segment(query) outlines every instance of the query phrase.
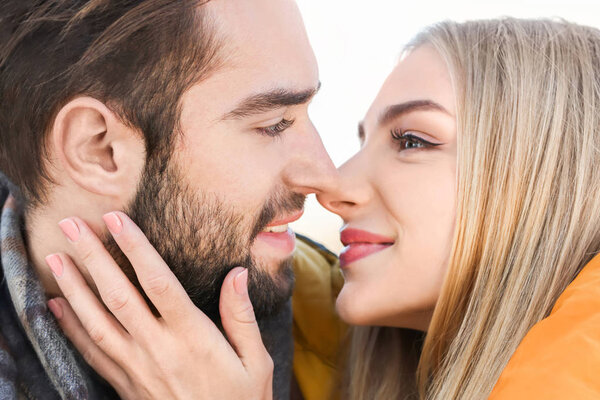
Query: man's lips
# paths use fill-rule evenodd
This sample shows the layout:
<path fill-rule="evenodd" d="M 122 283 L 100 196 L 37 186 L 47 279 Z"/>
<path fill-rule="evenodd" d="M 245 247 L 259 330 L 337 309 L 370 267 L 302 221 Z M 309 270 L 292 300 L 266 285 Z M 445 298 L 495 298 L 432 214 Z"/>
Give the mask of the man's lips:
<path fill-rule="evenodd" d="M 266 228 L 275 226 L 279 226 L 288 224 L 296 221 L 301 218 L 305 210 L 301 210 L 290 216 L 286 217 L 284 217 L 281 219 L 273 221 L 267 225 L 266 224 Z"/>
<path fill-rule="evenodd" d="M 273 256 L 275 250 L 280 256 L 287 256 L 292 253 L 295 247 L 295 236 L 292 230 L 287 225 L 297 220 L 303 215 L 303 209 L 293 214 L 273 221 L 264 228 L 257 236 L 257 241 L 270 246 L 268 247 L 274 251 L 270 251 Z"/>
<path fill-rule="evenodd" d="M 393 245 L 395 241 L 394 239 L 377 234 L 362 230 L 350 228 L 346 228 L 341 231 L 341 240 L 345 247 L 340 254 L 340 267 L 344 267 L 361 259 L 385 249 Z"/>

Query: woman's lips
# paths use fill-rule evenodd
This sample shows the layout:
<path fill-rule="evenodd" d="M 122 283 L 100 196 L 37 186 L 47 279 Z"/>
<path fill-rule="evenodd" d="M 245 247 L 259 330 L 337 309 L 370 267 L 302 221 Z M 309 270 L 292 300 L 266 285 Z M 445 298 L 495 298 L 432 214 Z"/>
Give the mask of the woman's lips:
<path fill-rule="evenodd" d="M 352 228 L 344 228 L 340 233 L 340 238 L 342 243 L 346 246 L 355 243 L 367 243 L 388 244 L 392 244 L 396 241 L 392 238 L 386 237 L 385 236 L 358 229 Z"/>
<path fill-rule="evenodd" d="M 394 239 L 377 234 L 362 230 L 350 228 L 346 228 L 341 231 L 341 241 L 346 246 L 342 251 L 340 255 L 340 267 L 342 268 L 354 262 L 392 246 L 394 243 Z"/>
<path fill-rule="evenodd" d="M 385 249 L 391 246 L 391 244 L 375 244 L 357 243 L 346 246 L 342 251 L 340 255 L 340 267 L 343 268 L 348 265 L 370 255 Z"/>

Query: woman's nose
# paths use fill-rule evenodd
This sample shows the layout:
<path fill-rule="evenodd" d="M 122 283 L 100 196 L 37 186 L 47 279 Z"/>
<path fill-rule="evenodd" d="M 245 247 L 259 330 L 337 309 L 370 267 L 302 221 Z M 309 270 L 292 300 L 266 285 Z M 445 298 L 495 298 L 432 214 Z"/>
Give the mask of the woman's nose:
<path fill-rule="evenodd" d="M 338 168 L 338 177 L 337 184 L 329 190 L 317 194 L 317 198 L 321 205 L 330 211 L 339 215 L 342 219 L 347 220 L 351 218 L 353 213 L 355 213 L 368 203 L 371 197 L 372 190 L 368 180 L 367 169 L 365 165 L 361 165 L 360 153 Z"/>

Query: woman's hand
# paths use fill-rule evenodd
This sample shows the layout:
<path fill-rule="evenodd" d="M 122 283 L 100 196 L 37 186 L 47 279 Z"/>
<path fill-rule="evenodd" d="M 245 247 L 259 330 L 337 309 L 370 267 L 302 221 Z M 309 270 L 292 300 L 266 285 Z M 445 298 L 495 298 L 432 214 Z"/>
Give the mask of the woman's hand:
<path fill-rule="evenodd" d="M 104 216 L 104 220 L 118 245 L 130 261 L 145 292 L 162 317 L 158 318 L 154 316 L 142 297 L 112 258 L 92 230 L 79 218 L 71 218 L 60 222 L 60 226 L 73 244 L 74 251 L 86 267 L 108 311 L 88 286 L 70 258 L 64 254 L 54 254 L 46 258 L 66 299 L 58 298 L 49 301 L 49 306 L 57 318 L 62 329 L 90 365 L 113 386 L 123 399 L 272 399 L 273 363 L 263 344 L 247 290 L 248 271 L 242 268 L 235 268 L 227 276 L 221 289 L 220 310 L 223 327 L 229 343 L 211 320 L 194 305 L 177 279 L 138 227 L 122 212 L 113 212 Z"/>

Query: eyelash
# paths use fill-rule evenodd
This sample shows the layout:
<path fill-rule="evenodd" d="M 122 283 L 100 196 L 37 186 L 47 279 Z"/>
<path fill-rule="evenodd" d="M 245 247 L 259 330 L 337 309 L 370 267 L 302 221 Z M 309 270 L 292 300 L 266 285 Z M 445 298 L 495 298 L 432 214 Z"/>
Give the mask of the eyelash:
<path fill-rule="evenodd" d="M 443 143 L 433 143 L 428 141 L 409 132 L 412 131 L 403 131 L 396 129 L 391 131 L 392 138 L 396 145 L 398 145 L 400 151 L 415 149 L 421 149 L 440 146 Z M 419 147 L 406 148 L 405 146 L 410 143 L 420 145 Z"/>
<path fill-rule="evenodd" d="M 281 121 L 273 125 L 266 127 L 257 128 L 258 132 L 264 135 L 272 137 L 277 137 L 287 129 L 292 126 L 295 120 L 282 119 Z"/>

